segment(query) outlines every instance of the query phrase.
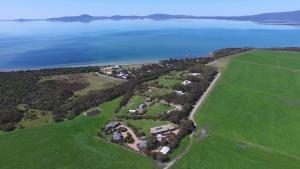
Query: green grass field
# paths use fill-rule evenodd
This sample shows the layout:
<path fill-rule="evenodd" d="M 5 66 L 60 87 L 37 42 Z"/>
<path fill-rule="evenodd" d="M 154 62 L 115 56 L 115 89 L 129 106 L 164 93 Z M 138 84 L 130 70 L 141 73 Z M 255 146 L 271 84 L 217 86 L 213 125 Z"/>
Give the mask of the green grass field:
<path fill-rule="evenodd" d="M 139 168 L 151 169 L 156 168 L 154 162 L 148 158 L 121 146 L 109 143 L 96 137 L 96 131 L 102 127 L 107 120 L 111 119 L 114 115 L 114 111 L 120 100 L 118 99 L 100 106 L 103 111 L 99 116 L 93 117 L 89 117 L 82 115 L 73 120 L 60 123 L 54 123 L 31 129 L 18 130 L 10 133 L 0 134 L 0 159 L 1 169 L 86 169 L 109 169 L 120 168 L 141 169 Z"/>
<path fill-rule="evenodd" d="M 147 87 L 150 89 L 146 92 L 142 93 L 143 96 L 148 97 L 157 98 L 161 97 L 165 95 L 173 92 L 173 90 L 165 88 L 158 88 L 151 86 Z"/>
<path fill-rule="evenodd" d="M 174 109 L 173 107 L 165 104 L 159 103 L 155 103 L 147 109 L 146 115 L 155 116 L 157 116 L 170 110 Z"/>
<path fill-rule="evenodd" d="M 174 77 L 168 75 L 164 75 L 164 76 L 159 77 L 158 81 L 160 82 L 158 83 L 162 85 L 166 88 L 171 89 L 174 85 L 179 84 L 183 81 L 181 80 L 176 78 L 172 78 Z"/>
<path fill-rule="evenodd" d="M 122 107 L 118 115 L 126 115 L 130 114 L 128 113 L 130 109 L 134 109 L 133 110 L 137 109 L 139 105 L 144 103 L 145 98 L 141 96 L 137 95 L 134 95 L 130 100 L 127 105 Z"/>
<path fill-rule="evenodd" d="M 174 168 L 221 169 L 295 169 L 300 168 L 300 98 L 300 53 L 288 52 L 262 51 L 251 51 L 240 55 L 239 57 L 233 57 L 218 83 L 198 113 L 196 119 L 199 126 L 207 129 L 209 137 L 203 140 L 199 140 L 196 136 L 193 140 L 193 145 L 188 155 L 175 164 Z"/>

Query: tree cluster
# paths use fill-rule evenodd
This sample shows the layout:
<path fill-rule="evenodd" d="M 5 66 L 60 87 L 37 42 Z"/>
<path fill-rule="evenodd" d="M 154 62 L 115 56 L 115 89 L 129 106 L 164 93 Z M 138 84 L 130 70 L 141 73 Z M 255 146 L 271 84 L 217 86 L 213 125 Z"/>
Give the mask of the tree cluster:
<path fill-rule="evenodd" d="M 82 73 L 94 71 L 97 71 L 97 68 L 93 67 L 82 67 L 78 68 L 69 68 L 47 69 L 26 71 L 4 72 L 0 72 L 0 108 L 0 125 L 1 129 L 5 131 L 9 131 L 14 129 L 16 124 L 21 120 L 23 116 L 23 112 L 16 107 L 20 104 L 27 104 L 30 109 L 36 109 L 48 111 L 52 111 L 64 104 L 67 99 L 73 95 L 72 91 L 66 88 L 67 85 L 64 81 L 64 83 L 52 81 L 40 82 L 41 78 L 45 76 L 57 75 L 75 73 Z M 71 90 L 75 89 L 82 88 L 81 84 L 76 83 L 71 85 Z"/>
<path fill-rule="evenodd" d="M 216 60 L 217 59 L 231 55 L 241 53 L 254 49 L 255 48 L 227 48 L 223 49 L 220 49 L 213 52 L 213 56 Z"/>

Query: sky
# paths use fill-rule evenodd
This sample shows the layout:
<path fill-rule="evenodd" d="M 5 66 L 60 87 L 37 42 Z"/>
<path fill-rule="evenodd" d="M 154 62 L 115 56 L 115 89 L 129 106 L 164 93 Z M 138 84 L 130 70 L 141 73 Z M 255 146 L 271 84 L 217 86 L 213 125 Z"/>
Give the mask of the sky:
<path fill-rule="evenodd" d="M 123 15 L 146 15 L 156 13 L 179 14 L 185 14 L 207 16 L 226 16 L 245 15 L 272 12 L 300 10 L 300 0 L 247 0 L 247 2 L 244 0 L 0 0 L 0 19 L 16 19 L 21 18 L 34 19 L 55 17 L 68 16 L 72 16 L 84 14 L 88 14 L 96 16 L 109 16 L 118 14 Z"/>

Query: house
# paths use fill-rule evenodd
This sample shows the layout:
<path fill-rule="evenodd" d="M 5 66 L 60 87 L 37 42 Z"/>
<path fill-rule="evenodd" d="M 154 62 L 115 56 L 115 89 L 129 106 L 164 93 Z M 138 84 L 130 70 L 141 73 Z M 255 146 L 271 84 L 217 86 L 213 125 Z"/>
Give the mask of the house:
<path fill-rule="evenodd" d="M 105 128 L 105 131 L 108 131 L 113 129 L 119 126 L 121 124 L 118 122 L 111 122 L 107 124 Z"/>
<path fill-rule="evenodd" d="M 111 75 L 113 70 L 112 67 L 108 67 L 101 69 L 101 73 L 102 72 L 108 75 Z"/>
<path fill-rule="evenodd" d="M 180 96 L 186 94 L 184 92 L 180 91 L 176 91 L 176 94 Z"/>
<path fill-rule="evenodd" d="M 160 126 L 152 128 L 150 128 L 150 133 L 153 135 L 163 134 L 164 133 L 173 131 L 177 129 L 178 127 L 178 125 L 174 124 L 168 124 L 166 125 Z"/>
<path fill-rule="evenodd" d="M 184 80 L 181 84 L 183 85 L 187 85 L 192 83 L 192 82 L 188 80 Z"/>
<path fill-rule="evenodd" d="M 141 152 L 142 151 L 143 151 L 147 149 L 147 141 L 142 141 L 138 143 L 137 146 Z"/>
<path fill-rule="evenodd" d="M 115 69 L 119 69 L 120 67 L 120 65 L 116 65 L 111 68 Z"/>
<path fill-rule="evenodd" d="M 127 73 L 121 72 L 118 74 L 117 75 L 118 77 L 123 79 L 127 79 L 129 75 Z"/>
<path fill-rule="evenodd" d="M 121 132 L 120 131 L 116 131 L 114 132 L 113 133 L 113 137 L 112 138 L 114 142 L 118 142 L 117 143 L 122 141 L 123 137 Z"/>
<path fill-rule="evenodd" d="M 152 102 L 152 98 L 148 97 L 150 98 L 146 98 L 145 101 L 146 102 Z"/>
<path fill-rule="evenodd" d="M 136 113 L 137 111 L 132 109 L 128 111 L 130 112 L 128 113 Z"/>
<path fill-rule="evenodd" d="M 170 147 L 166 146 L 162 147 L 162 149 L 160 151 L 161 153 L 165 155 L 170 151 Z"/>
<path fill-rule="evenodd" d="M 147 106 L 146 104 L 140 104 L 139 107 L 139 109 L 143 111 Z"/>

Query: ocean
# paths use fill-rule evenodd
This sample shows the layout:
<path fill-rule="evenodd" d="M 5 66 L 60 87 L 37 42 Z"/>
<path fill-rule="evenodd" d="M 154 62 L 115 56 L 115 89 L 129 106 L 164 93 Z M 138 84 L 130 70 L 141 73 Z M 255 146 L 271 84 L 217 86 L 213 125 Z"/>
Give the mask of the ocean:
<path fill-rule="evenodd" d="M 283 25 L 264 25 L 252 22 L 238 21 L 204 20 L 146 20 L 107 20 L 95 21 L 87 23 L 75 22 L 49 22 L 45 21 L 25 22 L 0 22 L 0 70 L 4 71 L 11 70 L 19 70 L 71 66 L 94 65 L 137 63 L 157 61 L 163 59 L 174 58 L 206 56 L 216 49 L 232 47 L 277 47 L 300 46 L 300 27 Z"/>

